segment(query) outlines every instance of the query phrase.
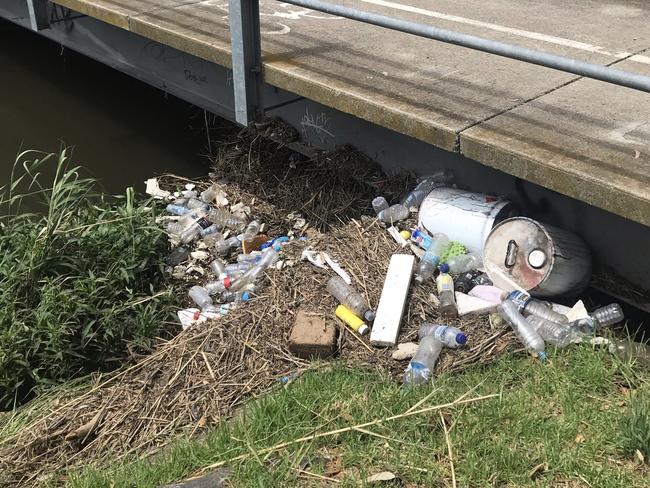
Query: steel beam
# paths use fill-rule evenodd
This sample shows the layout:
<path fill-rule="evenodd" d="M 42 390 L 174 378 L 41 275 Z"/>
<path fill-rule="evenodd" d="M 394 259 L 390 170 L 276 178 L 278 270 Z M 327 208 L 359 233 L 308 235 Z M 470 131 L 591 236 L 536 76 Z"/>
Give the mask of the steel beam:
<path fill-rule="evenodd" d="M 562 71 L 650 93 L 650 77 L 639 74 L 616 69 L 575 59 L 504 43 L 480 37 L 438 28 L 428 25 L 395 18 L 344 6 L 327 3 L 320 0 L 281 0 L 287 3 L 379 26 L 390 29 L 468 48 Z"/>
<path fill-rule="evenodd" d="M 35 31 L 39 31 L 49 27 L 48 8 L 48 0 L 26 0 L 28 8 L 31 29 Z"/>
<path fill-rule="evenodd" d="M 260 31 L 259 0 L 229 0 L 229 12 L 232 52 L 233 82 L 236 122 L 246 126 L 261 116 L 262 71 Z"/>

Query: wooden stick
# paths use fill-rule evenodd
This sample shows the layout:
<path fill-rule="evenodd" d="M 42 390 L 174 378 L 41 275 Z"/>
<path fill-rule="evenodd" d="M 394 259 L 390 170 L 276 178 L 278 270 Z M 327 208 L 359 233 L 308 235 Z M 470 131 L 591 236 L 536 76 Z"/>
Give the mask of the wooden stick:
<path fill-rule="evenodd" d="M 457 488 L 456 481 L 455 471 L 453 459 L 452 448 L 448 430 L 446 424 L 444 417 L 441 410 L 438 410 L 441 420 L 444 432 L 446 444 L 447 444 L 450 466 L 452 481 L 452 487 Z"/>
<path fill-rule="evenodd" d="M 309 441 L 319 438 L 326 437 L 351 431 L 407 417 L 421 414 L 455 406 L 460 404 L 471 403 L 500 396 L 498 394 L 491 394 L 462 400 L 425 408 L 406 413 L 396 415 L 359 424 L 352 426 L 315 434 L 288 441 L 257 451 L 257 455 L 264 454 L 278 450 L 292 445 Z M 250 454 L 243 454 L 233 458 L 208 465 L 202 471 L 217 468 L 231 462 L 241 460 L 250 456 Z"/>

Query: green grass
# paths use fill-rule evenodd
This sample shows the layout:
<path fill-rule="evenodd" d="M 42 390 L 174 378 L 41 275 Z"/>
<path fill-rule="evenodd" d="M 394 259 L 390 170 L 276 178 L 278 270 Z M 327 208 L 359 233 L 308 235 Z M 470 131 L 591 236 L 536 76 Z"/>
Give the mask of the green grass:
<path fill-rule="evenodd" d="M 301 461 L 311 460 L 304 470 L 325 476 L 337 476 L 343 486 L 358 486 L 368 475 L 387 470 L 396 474 L 403 483 L 389 482 L 381 486 L 450 486 L 450 466 L 440 414 L 436 411 L 367 427 L 374 434 L 352 431 L 299 443 L 269 453 L 255 454 L 261 450 L 299 437 L 400 414 L 431 393 L 423 407 L 450 402 L 472 389 L 470 397 L 497 393 L 501 396 L 443 410 L 450 435 L 458 486 L 557 486 L 567 481 L 567 486 L 622 487 L 647 486 L 650 471 L 636 460 L 630 449 L 631 433 L 647 426 L 649 412 L 638 409 L 632 399 L 648 393 L 650 374 L 619 362 L 604 351 L 578 346 L 557 353 L 546 363 L 519 356 L 502 358 L 489 366 L 437 378 L 434 385 L 408 391 L 373 372 L 351 370 L 336 362 L 330 370 L 308 373 L 295 382 L 247 406 L 238 420 L 223 424 L 200 440 L 181 439 L 163 454 L 147 460 L 135 460 L 101 469 L 89 468 L 68 474 L 71 487 L 151 487 L 182 479 L 211 464 L 241 456 L 241 460 L 227 463 L 235 468 L 233 486 L 315 486 L 325 482 L 298 472 Z M 331 474 L 332 462 L 341 462 L 341 474 Z M 637 413 L 635 423 L 628 423 L 632 411 Z"/>
<path fill-rule="evenodd" d="M 106 197 L 95 192 L 95 181 L 80 177 L 80 168 L 72 166 L 64 149 L 59 155 L 28 151 L 18 156 L 10 182 L 0 190 L 0 409 L 14 407 L 33 397 L 39 390 L 93 371 L 113 369 L 122 364 L 131 351 L 146 348 L 163 329 L 163 323 L 173 317 L 174 296 L 165 285 L 162 267 L 168 246 L 165 234 L 154 222 L 156 214 L 149 201 L 137 202 L 132 188 L 122 197 Z M 26 201 L 41 211 L 32 214 L 24 210 Z"/>

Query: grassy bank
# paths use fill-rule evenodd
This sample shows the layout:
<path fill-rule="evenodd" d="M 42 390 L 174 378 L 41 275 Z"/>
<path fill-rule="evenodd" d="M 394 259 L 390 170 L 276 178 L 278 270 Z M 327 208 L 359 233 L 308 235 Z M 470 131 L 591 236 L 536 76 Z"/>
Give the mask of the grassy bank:
<path fill-rule="evenodd" d="M 453 472 L 458 486 L 557 486 L 646 487 L 650 470 L 640 460 L 650 455 L 650 413 L 648 409 L 650 373 L 622 363 L 602 351 L 586 346 L 577 346 L 553 355 L 547 364 L 520 356 L 507 356 L 486 367 L 476 367 L 457 375 L 442 374 L 431 386 L 405 392 L 397 383 L 371 372 L 349 370 L 342 364 L 306 375 L 269 396 L 249 404 L 237 421 L 222 425 L 202 440 L 180 440 L 162 455 L 150 460 L 132 460 L 125 464 L 71 473 L 67 483 L 74 487 L 152 487 L 184 478 L 221 461 L 235 468 L 233 486 L 313 486 L 331 483 L 355 487 L 373 474 L 388 470 L 399 478 L 381 486 L 451 486 Z M 356 429 L 350 427 L 419 409 L 493 394 L 497 396 L 380 422 Z M 297 442 L 291 441 L 339 429 L 343 431 Z"/>
<path fill-rule="evenodd" d="M 14 407 L 33 397 L 38 391 L 51 385 L 98 370 L 109 370 L 120 366 L 132 351 L 146 349 L 163 328 L 163 323 L 171 317 L 173 300 L 163 281 L 162 264 L 167 252 L 166 236 L 155 224 L 155 212 L 148 201 L 138 202 L 131 188 L 121 197 L 106 197 L 97 192 L 95 181 L 80 177 L 81 168 L 72 166 L 65 151 L 60 154 L 45 154 L 29 151 L 18 156 L 10 183 L 0 191 L 0 358 L 0 409 Z M 26 203 L 34 212 L 26 211 Z"/>

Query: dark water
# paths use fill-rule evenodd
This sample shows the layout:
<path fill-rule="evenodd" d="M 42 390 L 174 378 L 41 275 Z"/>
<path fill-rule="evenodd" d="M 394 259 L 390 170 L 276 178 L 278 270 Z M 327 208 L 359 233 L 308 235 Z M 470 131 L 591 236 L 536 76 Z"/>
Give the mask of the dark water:
<path fill-rule="evenodd" d="M 152 175 L 168 171 L 190 177 L 205 174 L 209 167 L 205 155 L 207 143 L 205 135 L 203 112 L 197 108 L 74 52 L 8 22 L 0 21 L 0 186 L 8 182 L 13 161 L 21 150 L 34 149 L 50 152 L 58 151 L 63 145 L 73 147 L 73 161 L 87 168 L 89 175 L 101 179 L 104 189 L 110 193 L 123 193 L 125 187 L 134 186 L 141 192 L 144 188 L 143 181 Z"/>

